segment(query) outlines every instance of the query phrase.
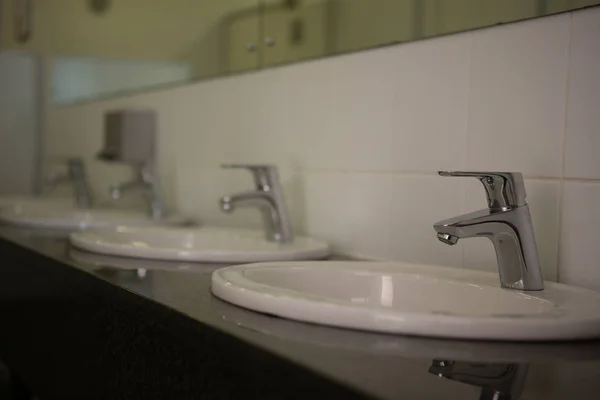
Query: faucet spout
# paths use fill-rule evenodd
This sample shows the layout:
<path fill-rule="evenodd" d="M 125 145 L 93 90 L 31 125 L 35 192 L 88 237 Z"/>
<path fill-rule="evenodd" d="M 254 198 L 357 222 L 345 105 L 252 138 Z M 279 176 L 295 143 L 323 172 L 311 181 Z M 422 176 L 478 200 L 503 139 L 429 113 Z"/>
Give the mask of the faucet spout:
<path fill-rule="evenodd" d="M 438 240 L 449 245 L 454 245 L 461 239 L 477 237 L 485 237 L 491 240 L 495 249 L 501 284 L 505 288 L 521 290 L 543 290 L 544 286 L 529 207 L 525 200 L 524 188 L 513 183 L 522 181 L 520 174 L 510 173 L 476 173 L 454 172 L 447 176 L 470 176 L 475 175 L 488 185 L 487 189 L 490 208 L 484 209 L 437 222 L 434 226 Z M 520 201 L 513 201 L 512 197 L 496 193 L 495 189 L 506 190 L 506 185 L 500 185 L 487 179 L 487 174 L 491 177 L 507 177 L 511 179 L 512 193 L 516 193 L 514 197 Z"/>
<path fill-rule="evenodd" d="M 438 239 L 446 244 L 455 245 L 459 239 L 484 236 L 485 237 L 492 236 L 493 227 L 489 224 L 493 224 L 493 214 L 501 214 L 503 211 L 497 212 L 487 209 L 477 211 L 440 221 L 434 224 L 434 228 L 438 235 Z M 451 236 L 450 244 L 441 239 L 450 239 L 445 236 Z"/>
<path fill-rule="evenodd" d="M 485 237 L 491 240 L 495 249 L 502 287 L 521 290 L 543 290 L 543 280 L 539 264 L 537 250 L 528 205 L 505 211 L 499 211 L 487 209 L 482 210 L 434 223 L 434 228 L 438 235 L 438 239 L 444 243 L 452 245 L 460 239 L 479 237 Z"/>
<path fill-rule="evenodd" d="M 220 206 L 221 210 L 228 213 L 233 212 L 237 207 L 244 206 L 249 206 L 257 208 L 261 213 L 263 218 L 267 240 L 283 243 L 288 243 L 293 241 L 293 232 L 277 171 L 274 166 L 262 165 L 227 165 L 226 168 L 247 168 L 253 175 L 255 183 L 255 190 L 248 191 L 222 197 L 220 200 Z"/>
<path fill-rule="evenodd" d="M 137 172 L 137 177 L 133 180 L 128 182 L 115 185 L 110 188 L 110 196 L 115 200 L 121 199 L 124 193 L 136 190 L 140 190 L 144 193 L 148 207 L 149 213 L 154 220 L 159 220 L 167 216 L 166 208 L 163 197 L 161 188 L 152 168 L 148 165 L 144 165 Z"/>
<path fill-rule="evenodd" d="M 238 207 L 244 207 L 249 206 L 257 208 L 261 213 L 266 231 L 266 235 L 269 240 L 280 242 L 289 241 L 284 239 L 285 232 L 281 230 L 282 222 L 281 217 L 278 211 L 275 200 L 271 194 L 267 192 L 248 191 L 229 196 L 225 196 L 220 199 L 221 210 L 228 213 L 232 212 Z"/>
<path fill-rule="evenodd" d="M 229 196 L 225 196 L 220 199 L 221 210 L 225 212 L 233 212 L 235 208 L 240 206 L 273 207 L 274 205 L 274 200 L 270 194 L 266 192 L 248 191 Z"/>

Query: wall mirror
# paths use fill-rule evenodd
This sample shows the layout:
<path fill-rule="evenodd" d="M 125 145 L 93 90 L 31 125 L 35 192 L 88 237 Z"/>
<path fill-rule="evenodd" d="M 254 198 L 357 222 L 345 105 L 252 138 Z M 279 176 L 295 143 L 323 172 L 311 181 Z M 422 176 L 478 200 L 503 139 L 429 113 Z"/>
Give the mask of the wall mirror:
<path fill-rule="evenodd" d="M 43 56 L 52 104 L 67 104 L 157 88 L 225 75 L 409 41 L 547 15 L 599 4 L 600 0 L 151 0 L 5 0 L 1 3 L 0 46 L 5 49 L 32 52 Z"/>

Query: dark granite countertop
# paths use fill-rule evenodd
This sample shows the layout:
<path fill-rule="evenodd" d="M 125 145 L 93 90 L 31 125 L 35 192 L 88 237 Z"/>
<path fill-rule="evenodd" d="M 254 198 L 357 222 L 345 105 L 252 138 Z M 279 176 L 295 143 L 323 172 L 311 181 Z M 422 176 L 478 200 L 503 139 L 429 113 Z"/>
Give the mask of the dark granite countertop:
<path fill-rule="evenodd" d="M 115 399 L 186 398 L 304 398 L 317 395 L 326 398 L 435 399 L 468 399 L 493 398 L 493 392 L 512 393 L 515 399 L 596 399 L 600 390 L 600 342 L 533 344 L 455 341 L 378 334 L 325 327 L 291 321 L 242 309 L 215 298 L 210 291 L 211 273 L 223 265 L 148 261 L 95 255 L 70 248 L 64 234 L 0 227 L 0 317 L 0 356 L 42 400 L 57 398 Z"/>

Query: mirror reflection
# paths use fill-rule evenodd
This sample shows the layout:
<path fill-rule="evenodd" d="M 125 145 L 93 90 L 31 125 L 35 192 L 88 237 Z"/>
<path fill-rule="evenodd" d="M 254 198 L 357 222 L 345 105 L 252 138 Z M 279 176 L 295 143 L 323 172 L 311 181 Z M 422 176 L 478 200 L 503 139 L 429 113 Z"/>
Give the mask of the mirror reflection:
<path fill-rule="evenodd" d="M 32 52 L 43 56 L 50 86 L 50 98 L 54 104 L 63 104 L 160 87 L 365 49 L 531 18 L 598 4 L 600 0 L 229 0 L 158 0 L 150 2 L 143 0 L 22 0 L 0 1 L 2 48 Z"/>
<path fill-rule="evenodd" d="M 433 374 L 446 379 L 463 383 L 478 387 L 481 389 L 479 400 L 487 400 L 509 399 L 516 400 L 521 398 L 528 372 L 528 365 L 524 364 L 504 363 L 505 364 L 476 363 L 448 360 L 434 359 L 429 369 L 429 373 Z"/>

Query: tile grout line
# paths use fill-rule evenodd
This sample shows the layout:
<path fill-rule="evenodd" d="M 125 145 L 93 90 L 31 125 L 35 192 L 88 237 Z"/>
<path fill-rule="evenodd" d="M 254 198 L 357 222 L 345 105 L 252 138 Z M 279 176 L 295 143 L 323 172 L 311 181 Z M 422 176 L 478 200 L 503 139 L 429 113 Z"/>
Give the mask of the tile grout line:
<path fill-rule="evenodd" d="M 468 152 L 469 132 L 470 134 L 469 126 L 471 107 L 472 81 L 473 59 L 474 44 L 475 42 L 474 34 L 472 31 L 469 35 L 468 66 L 467 74 L 468 74 L 467 88 L 465 129 L 464 150 L 464 154 L 463 165 L 465 169 L 467 168 L 468 158 Z M 461 267 L 466 269 L 466 247 L 463 242 L 461 249 Z M 463 182 L 462 211 L 467 212 L 465 208 L 467 201 L 467 186 Z"/>
<path fill-rule="evenodd" d="M 388 214 L 391 217 L 386 219 L 386 237 L 385 254 L 384 258 L 391 260 L 393 259 L 393 242 L 391 238 L 392 234 L 392 228 L 394 224 L 392 221 L 394 217 L 393 208 L 394 208 L 395 184 L 394 176 L 393 175 L 389 177 L 389 186 L 387 210 Z M 396 116 L 392 116 L 391 129 L 390 129 L 392 133 L 389 139 L 389 146 L 391 154 L 390 163 L 393 169 L 394 164 L 394 144 L 395 143 L 394 136 L 396 133 L 395 129 L 397 126 Z M 399 83 L 402 78 L 398 70 L 395 70 L 394 77 L 394 89 L 391 108 L 394 109 L 398 103 L 399 89 Z M 398 53 L 397 51 L 395 60 L 398 62 Z"/>
<path fill-rule="evenodd" d="M 362 170 L 326 168 L 309 168 L 287 167 L 279 167 L 280 171 L 289 171 L 298 174 L 348 174 L 381 175 L 390 175 L 406 177 L 438 177 L 437 170 L 427 171 L 404 171 L 382 170 Z M 562 182 L 560 181 L 570 182 L 589 183 L 600 184 L 600 178 L 573 178 L 556 176 L 556 177 L 547 176 L 525 175 L 524 176 L 525 181 L 549 181 Z M 222 169 L 217 166 L 202 167 L 202 171 L 217 171 Z"/>
<path fill-rule="evenodd" d="M 569 98 L 569 92 L 571 68 L 571 52 L 573 24 L 573 11 L 569 15 L 569 25 L 568 38 L 566 52 L 566 62 L 565 91 L 564 110 L 562 148 L 561 176 L 559 182 L 558 212 L 557 219 L 557 235 L 556 266 L 556 281 L 560 283 L 561 267 L 561 250 L 563 217 L 566 162 L 567 127 L 568 125 Z"/>

